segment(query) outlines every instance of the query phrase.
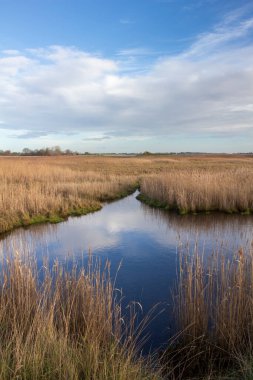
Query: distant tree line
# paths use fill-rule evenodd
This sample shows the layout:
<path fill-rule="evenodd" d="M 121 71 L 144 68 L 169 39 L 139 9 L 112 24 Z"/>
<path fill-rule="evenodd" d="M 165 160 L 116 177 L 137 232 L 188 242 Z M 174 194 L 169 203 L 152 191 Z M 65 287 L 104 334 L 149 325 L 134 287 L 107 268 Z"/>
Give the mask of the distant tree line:
<path fill-rule="evenodd" d="M 68 149 L 64 150 L 61 149 L 60 146 L 52 146 L 54 147 L 49 147 L 37 149 L 24 148 L 21 152 L 13 152 L 10 150 L 0 150 L 0 156 L 65 156 L 89 155 L 92 153 L 86 152 L 82 153 Z M 93 155 L 110 156 L 147 156 L 152 155 L 156 156 L 169 155 L 177 155 L 181 156 L 196 155 L 221 155 L 228 156 L 232 153 L 218 153 L 192 152 L 157 152 L 153 153 L 149 151 L 145 151 L 141 153 L 93 153 Z M 249 152 L 245 153 L 233 153 L 231 154 L 240 155 L 253 156 L 253 152 Z"/>
<path fill-rule="evenodd" d="M 24 148 L 21 152 L 13 152 L 9 150 L 0 150 L 0 155 L 3 156 L 50 156 L 71 155 L 80 155 L 80 153 L 73 151 L 69 149 L 63 150 L 58 146 L 53 146 L 55 147 L 49 147 L 37 149 Z M 85 152 L 85 154 L 90 154 L 87 152 Z"/>

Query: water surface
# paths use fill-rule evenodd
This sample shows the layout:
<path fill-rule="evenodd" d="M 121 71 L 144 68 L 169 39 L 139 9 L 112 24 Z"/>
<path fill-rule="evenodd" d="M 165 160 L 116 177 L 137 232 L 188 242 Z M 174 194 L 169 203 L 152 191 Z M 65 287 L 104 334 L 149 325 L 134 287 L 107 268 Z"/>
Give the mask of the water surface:
<path fill-rule="evenodd" d="M 123 290 L 125 304 L 133 300 L 141 302 L 144 314 L 156 304 L 160 303 L 158 310 L 165 309 L 151 324 L 149 328 L 150 338 L 145 348 L 147 350 L 156 348 L 165 343 L 173 332 L 174 322 L 172 316 L 172 298 L 171 293 L 176 280 L 178 250 L 186 246 L 191 250 L 197 241 L 200 250 L 204 249 L 206 256 L 222 244 L 225 251 L 233 252 L 240 246 L 245 246 L 252 240 L 253 224 L 252 216 L 216 214 L 204 215 L 189 215 L 181 216 L 161 210 L 151 208 L 139 202 L 136 198 L 136 193 L 121 200 L 107 204 L 98 212 L 80 217 L 69 218 L 66 222 L 55 225 L 39 225 L 15 230 L 1 241 L 2 250 L 4 255 L 10 249 L 22 252 L 28 249 L 35 252 L 38 262 L 42 263 L 43 257 L 47 256 L 51 264 L 57 259 L 63 262 L 74 259 L 79 264 L 86 260 L 89 252 L 98 257 L 104 262 L 110 259 L 113 277 L 121 263 L 121 267 L 117 275 L 116 287 Z"/>

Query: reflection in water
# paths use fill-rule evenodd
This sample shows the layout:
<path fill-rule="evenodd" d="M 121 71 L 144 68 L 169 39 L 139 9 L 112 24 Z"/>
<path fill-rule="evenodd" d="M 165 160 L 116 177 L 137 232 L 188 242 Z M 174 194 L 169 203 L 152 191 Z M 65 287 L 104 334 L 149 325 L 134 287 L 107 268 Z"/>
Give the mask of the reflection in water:
<path fill-rule="evenodd" d="M 44 225 L 32 226 L 27 229 L 20 228 L 12 232 L 1 241 L 2 253 L 15 250 L 22 252 L 30 251 L 35 252 L 39 264 L 42 263 L 43 257 L 47 256 L 50 264 L 56 259 L 64 262 L 74 258 L 79 263 L 84 262 L 89 251 L 100 257 L 103 263 L 108 258 L 111 262 L 113 276 L 122 261 L 122 266 L 117 276 L 117 287 L 122 288 L 126 303 L 132 300 L 140 301 L 145 312 L 160 301 L 167 310 L 157 318 L 150 326 L 151 339 L 148 343 L 155 347 L 166 341 L 171 333 L 167 326 L 173 325 L 170 312 L 172 306 L 171 291 L 176 280 L 177 256 L 177 250 L 180 244 L 187 244 L 191 247 L 197 240 L 200 247 L 204 245 L 207 254 L 221 244 L 228 250 L 233 251 L 240 246 L 244 246 L 252 240 L 253 220 L 252 216 L 216 214 L 204 215 L 191 215 L 181 216 L 161 210 L 151 208 L 137 201 L 134 194 L 122 200 L 105 205 L 101 211 L 81 217 L 69 218 L 66 222 L 56 225 Z"/>

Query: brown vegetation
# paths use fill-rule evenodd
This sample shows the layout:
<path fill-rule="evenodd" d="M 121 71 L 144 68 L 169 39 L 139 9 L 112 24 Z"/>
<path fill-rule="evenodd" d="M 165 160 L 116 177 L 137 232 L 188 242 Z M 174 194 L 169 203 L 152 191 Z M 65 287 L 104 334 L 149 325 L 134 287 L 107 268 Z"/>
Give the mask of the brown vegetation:
<path fill-rule="evenodd" d="M 101 207 L 101 201 L 110 200 L 125 195 L 133 190 L 136 186 L 136 178 L 126 173 L 121 174 L 106 170 L 106 166 L 101 159 L 101 168 L 99 167 L 100 161 L 97 162 L 98 166 L 94 170 L 85 159 L 68 157 L 64 158 L 37 158 L 1 158 L 0 163 L 0 232 L 6 231 L 15 226 L 30 224 L 42 221 L 48 221 L 57 222 L 69 215 L 78 215 L 97 210 Z"/>
<path fill-rule="evenodd" d="M 70 215 L 78 215 L 97 210 L 102 207 L 101 202 L 116 199 L 131 192 L 141 183 L 141 190 L 144 196 L 149 197 L 160 202 L 168 202 L 169 206 L 177 207 L 181 210 L 194 211 L 201 209 L 207 210 L 215 208 L 224 209 L 231 211 L 247 211 L 252 210 L 252 183 L 253 161 L 251 157 L 245 156 L 175 156 L 146 155 L 137 157 L 72 156 L 46 157 L 0 157 L 0 233 L 7 231 L 16 226 L 48 221 L 57 222 Z"/>
<path fill-rule="evenodd" d="M 220 167 L 213 167 L 207 161 L 207 166 L 203 168 L 188 167 L 175 170 L 170 170 L 163 175 L 158 174 L 147 177 L 141 182 L 141 189 L 142 199 L 148 203 L 157 206 L 175 210 L 182 214 L 193 212 L 197 212 L 222 211 L 230 213 L 249 213 L 253 212 L 253 161 L 244 163 L 247 165 L 242 167 L 236 165 L 232 168 L 224 165 Z"/>
<path fill-rule="evenodd" d="M 189 252 L 180 254 L 178 285 L 175 295 L 175 318 L 178 323 L 179 334 L 171 341 L 168 350 L 156 362 L 148 356 L 145 360 L 140 357 L 138 342 L 147 321 L 143 321 L 137 326 L 135 322 L 137 315 L 133 307 L 126 319 L 122 310 L 120 297 L 110 279 L 109 262 L 103 271 L 100 265 L 91 258 L 87 266 L 77 270 L 75 266 L 68 272 L 56 262 L 50 270 L 46 261 L 38 273 L 35 261 L 28 256 L 16 254 L 9 256 L 2 261 L 0 296 L 0 378 L 4 380 L 11 379 L 22 379 L 31 380 L 42 379 L 141 380 L 166 380 L 195 379 L 232 380 L 252 378 L 253 330 L 253 251 L 245 252 L 241 249 L 232 257 L 222 255 L 222 251 L 218 251 L 208 258 L 196 249 L 194 253 Z"/>
<path fill-rule="evenodd" d="M 98 264 L 91 261 L 87 268 L 79 271 L 75 268 L 69 273 L 65 272 L 56 262 L 51 272 L 44 263 L 43 273 L 37 271 L 35 262 L 31 259 L 21 260 L 18 254 L 2 263 L 0 298 L 0 376 L 1 380 L 14 379 L 39 380 L 43 379 L 72 380 L 84 379 L 95 380 L 152 380 L 158 379 L 158 375 L 152 374 L 151 370 L 147 371 L 147 367 L 142 358 L 137 357 L 137 343 L 136 339 L 143 326 L 139 326 L 140 330 L 136 330 L 134 309 L 130 316 L 130 323 L 125 327 L 121 306 L 121 301 L 117 299 L 113 284 L 110 279 L 108 265 L 103 271 Z"/>
<path fill-rule="evenodd" d="M 253 344 L 253 252 L 252 247 L 245 251 L 241 248 L 234 255 L 223 252 L 222 246 L 207 259 L 204 252 L 200 253 L 197 246 L 194 252 L 185 252 L 180 254 L 178 281 L 175 297 L 175 315 L 178 325 L 179 334 L 168 350 L 166 358 L 168 366 L 172 366 L 174 373 L 180 373 L 181 378 L 202 378 L 205 374 L 210 379 L 218 379 L 223 374 L 225 379 L 247 379 L 252 378 L 253 372 L 252 366 Z M 173 367 L 173 363 L 178 365 Z"/>

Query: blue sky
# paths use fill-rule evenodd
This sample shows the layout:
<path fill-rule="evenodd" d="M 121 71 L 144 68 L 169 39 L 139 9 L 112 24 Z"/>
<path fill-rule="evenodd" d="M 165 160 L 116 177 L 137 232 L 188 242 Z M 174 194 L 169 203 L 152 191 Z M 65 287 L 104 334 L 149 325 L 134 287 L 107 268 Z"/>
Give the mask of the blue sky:
<path fill-rule="evenodd" d="M 0 149 L 20 150 L 24 147 L 35 148 L 55 145 L 80 151 L 103 152 L 174 151 L 243 152 L 253 151 L 253 1 L 225 0 L 127 0 L 0 0 Z"/>

